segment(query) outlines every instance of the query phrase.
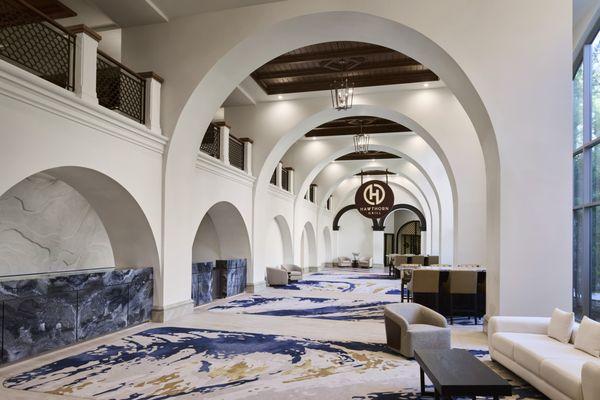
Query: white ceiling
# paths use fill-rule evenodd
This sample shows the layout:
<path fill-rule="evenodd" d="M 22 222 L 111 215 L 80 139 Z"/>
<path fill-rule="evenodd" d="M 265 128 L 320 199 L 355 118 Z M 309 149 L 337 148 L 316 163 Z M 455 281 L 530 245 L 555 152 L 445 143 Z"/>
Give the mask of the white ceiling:
<path fill-rule="evenodd" d="M 78 13 L 77 17 L 61 21 L 64 24 L 82 23 L 93 28 L 112 26 L 125 27 L 166 22 L 180 17 L 202 13 L 211 12 L 275 2 L 284 0 L 60 0 L 66 5 Z"/>

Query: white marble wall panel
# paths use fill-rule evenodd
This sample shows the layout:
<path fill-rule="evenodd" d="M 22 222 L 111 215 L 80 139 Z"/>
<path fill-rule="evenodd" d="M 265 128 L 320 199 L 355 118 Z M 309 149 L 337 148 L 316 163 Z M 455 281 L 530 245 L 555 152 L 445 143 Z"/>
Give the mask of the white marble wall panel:
<path fill-rule="evenodd" d="M 20 182 L 0 197 L 0 276 L 18 274 L 38 273 L 114 266 L 113 252 L 105 229 L 97 214 L 83 197 L 69 185 L 46 174 L 36 174 Z"/>

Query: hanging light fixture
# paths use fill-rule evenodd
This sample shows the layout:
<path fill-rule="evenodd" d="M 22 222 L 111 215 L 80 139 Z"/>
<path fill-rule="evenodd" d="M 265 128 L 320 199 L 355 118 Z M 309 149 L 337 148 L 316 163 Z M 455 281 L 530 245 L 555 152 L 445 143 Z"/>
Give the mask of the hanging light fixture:
<path fill-rule="evenodd" d="M 337 111 L 343 110 L 347 110 L 352 108 L 354 89 L 354 84 L 349 81 L 348 77 L 343 77 L 339 80 L 334 81 L 331 85 L 331 91 L 332 105 Z"/>
<path fill-rule="evenodd" d="M 365 154 L 368 153 L 369 149 L 369 142 L 370 140 L 369 135 L 364 134 L 363 131 L 363 125 L 361 120 L 360 125 L 360 133 L 356 135 L 354 135 L 353 139 L 355 151 L 357 153 L 361 153 Z"/>

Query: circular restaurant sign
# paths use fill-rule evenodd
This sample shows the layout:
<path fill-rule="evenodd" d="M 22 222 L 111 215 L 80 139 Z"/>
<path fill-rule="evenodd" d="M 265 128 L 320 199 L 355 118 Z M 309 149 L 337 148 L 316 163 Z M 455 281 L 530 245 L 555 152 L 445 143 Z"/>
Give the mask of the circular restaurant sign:
<path fill-rule="evenodd" d="M 380 218 L 386 215 L 392 208 L 394 204 L 394 195 L 392 190 L 389 185 L 382 181 L 377 180 L 373 180 L 363 183 L 358 189 L 355 195 L 355 204 L 359 212 L 364 216 L 371 219 L 374 218 Z"/>

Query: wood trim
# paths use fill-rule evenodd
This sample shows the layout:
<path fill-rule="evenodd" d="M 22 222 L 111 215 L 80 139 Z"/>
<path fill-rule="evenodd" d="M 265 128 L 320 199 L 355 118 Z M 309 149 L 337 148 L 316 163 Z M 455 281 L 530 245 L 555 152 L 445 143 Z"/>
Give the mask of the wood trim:
<path fill-rule="evenodd" d="M 153 71 L 149 71 L 145 72 L 139 72 L 138 75 L 146 79 L 150 78 L 155 80 L 162 84 L 164 83 L 164 79 Z"/>
<path fill-rule="evenodd" d="M 71 26 L 65 28 L 72 34 L 75 35 L 80 33 L 84 33 L 96 40 L 98 42 L 102 41 L 102 37 L 101 35 L 85 25 L 81 24 L 77 25 Z"/>
<path fill-rule="evenodd" d="M 389 153 L 376 151 L 378 152 L 358 153 L 354 152 L 342 156 L 337 158 L 336 161 L 351 161 L 358 160 L 381 159 L 399 159 L 402 157 Z"/>
<path fill-rule="evenodd" d="M 224 122 L 226 121 L 215 121 L 211 123 L 218 127 L 226 127 L 230 129 L 232 128 Z"/>
<path fill-rule="evenodd" d="M 246 137 L 242 137 L 244 138 L 239 138 L 238 140 L 245 143 L 245 142 L 253 144 L 254 142 L 254 140 L 250 138 Z"/>

